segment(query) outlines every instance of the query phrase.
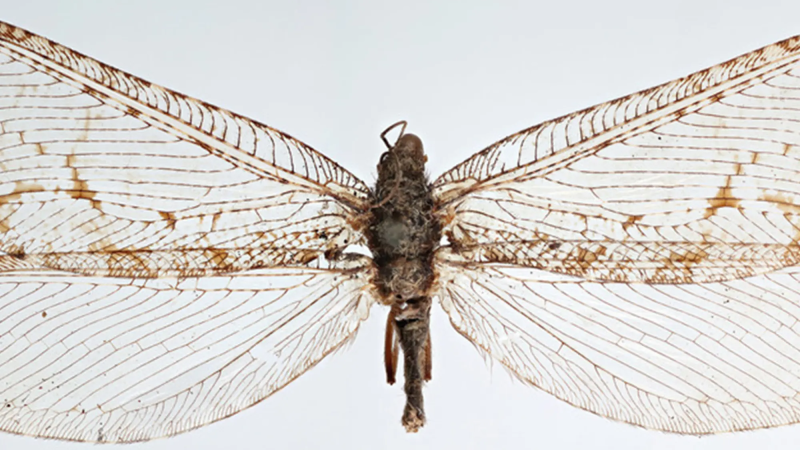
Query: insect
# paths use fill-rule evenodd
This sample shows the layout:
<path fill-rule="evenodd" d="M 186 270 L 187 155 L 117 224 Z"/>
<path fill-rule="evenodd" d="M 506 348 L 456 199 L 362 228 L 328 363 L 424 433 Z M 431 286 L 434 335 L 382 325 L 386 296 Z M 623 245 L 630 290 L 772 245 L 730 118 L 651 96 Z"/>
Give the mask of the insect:
<path fill-rule="evenodd" d="M 663 431 L 702 434 L 790 424 L 798 420 L 800 282 L 799 249 L 800 38 L 793 38 L 664 85 L 546 122 L 505 138 L 432 181 L 425 178 L 423 143 L 400 123 L 398 139 L 387 138 L 373 188 L 301 142 L 267 126 L 131 76 L 11 25 L 0 24 L 0 411 L 0 429 L 14 433 L 80 441 L 131 442 L 179 433 L 227 417 L 270 396 L 349 340 L 377 303 L 388 307 L 384 362 L 388 381 L 394 382 L 401 352 L 407 401 L 401 422 L 411 432 L 425 424 L 422 386 L 433 370 L 428 320 L 433 301 L 438 301 L 460 333 L 524 381 L 577 406 L 609 418 Z M 348 251 L 358 243 L 370 247 L 372 258 Z"/>

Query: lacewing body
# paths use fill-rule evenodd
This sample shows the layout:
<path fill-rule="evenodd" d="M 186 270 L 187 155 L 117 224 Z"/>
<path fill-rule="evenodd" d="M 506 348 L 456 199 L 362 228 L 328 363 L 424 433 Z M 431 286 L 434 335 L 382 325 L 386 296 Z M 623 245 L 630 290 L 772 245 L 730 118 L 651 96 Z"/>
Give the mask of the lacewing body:
<path fill-rule="evenodd" d="M 413 134 L 401 134 L 397 141 L 381 158 L 378 167 L 378 178 L 374 192 L 374 201 L 368 225 L 365 230 L 376 269 L 374 283 L 382 303 L 392 306 L 387 323 L 385 358 L 388 383 L 394 383 L 398 351 L 395 344 L 395 331 L 404 355 L 404 371 L 407 400 L 402 419 L 403 425 L 410 431 L 417 431 L 425 422 L 422 392 L 423 382 L 431 379 L 431 347 L 429 327 L 431 300 L 431 288 L 434 283 L 434 252 L 441 239 L 441 227 L 434 213 L 435 204 L 424 167 L 426 160 L 420 139 Z"/>
<path fill-rule="evenodd" d="M 258 122 L 139 79 L 14 26 L 0 22 L 0 429 L 13 433 L 76 441 L 133 442 L 181 433 L 237 413 L 281 389 L 351 338 L 376 302 L 389 308 L 385 346 L 386 379 L 393 384 L 402 351 L 407 402 L 401 422 L 411 432 L 425 424 L 421 386 L 431 378 L 430 307 L 438 301 L 456 330 L 522 380 L 582 409 L 639 426 L 677 433 L 705 434 L 793 424 L 800 416 L 800 37 L 788 39 L 672 82 L 534 126 L 495 143 L 432 181 L 425 177 L 422 141 L 403 130 L 380 159 L 374 188 L 302 142 Z M 367 245 L 372 258 L 350 252 L 350 245 Z"/>

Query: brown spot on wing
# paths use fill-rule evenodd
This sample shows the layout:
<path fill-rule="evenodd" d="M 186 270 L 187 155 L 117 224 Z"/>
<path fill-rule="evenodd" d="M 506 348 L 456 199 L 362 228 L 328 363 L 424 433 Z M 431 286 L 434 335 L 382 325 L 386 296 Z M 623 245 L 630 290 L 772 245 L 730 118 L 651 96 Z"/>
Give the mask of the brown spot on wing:
<path fill-rule="evenodd" d="M 126 113 L 134 117 L 139 117 L 141 114 L 141 112 L 129 106 L 127 106 L 126 109 Z"/>
<path fill-rule="evenodd" d="M 80 179 L 77 168 L 75 168 L 76 156 L 74 155 L 66 155 L 66 166 L 71 168 L 71 179 L 73 183 L 72 188 L 64 191 L 71 197 L 75 199 L 86 199 L 91 201 L 92 207 L 100 209 L 100 201 L 94 200 L 96 193 L 92 190 L 91 190 L 85 180 Z M 59 192 L 63 190 L 57 188 L 55 192 Z"/>
<path fill-rule="evenodd" d="M 85 180 L 74 179 L 73 189 L 70 191 L 68 191 L 71 197 L 77 199 L 86 199 L 93 200 L 96 194 L 94 191 L 90 190 Z"/>
<path fill-rule="evenodd" d="M 643 217 L 642 215 L 632 215 L 631 217 L 630 215 L 622 225 L 624 230 L 626 230 L 640 221 Z"/>
<path fill-rule="evenodd" d="M 0 204 L 8 203 L 16 201 L 20 199 L 23 194 L 38 192 L 42 192 L 46 191 L 43 185 L 33 182 L 21 181 L 15 183 L 15 187 L 12 193 L 6 195 L 0 196 Z"/>
<path fill-rule="evenodd" d="M 759 199 L 773 204 L 784 213 L 790 215 L 794 215 L 798 214 L 798 207 L 795 196 L 789 194 L 784 192 L 777 192 L 775 193 L 765 193 L 760 196 Z"/>
<path fill-rule="evenodd" d="M 89 243 L 87 247 L 88 252 L 116 252 L 120 250 L 116 245 L 111 243 L 107 243 L 107 239 L 99 239 L 99 240 Z M 86 230 L 90 232 L 92 230 Z"/>
<path fill-rule="evenodd" d="M 162 211 L 158 211 L 158 212 L 162 219 L 163 219 L 167 222 L 167 226 L 172 229 L 174 230 L 175 229 L 176 219 L 173 213 Z"/>
<path fill-rule="evenodd" d="M 669 260 L 677 267 L 679 267 L 689 275 L 691 274 L 691 267 L 701 263 L 709 257 L 708 253 L 700 247 L 695 250 L 687 250 L 683 253 L 675 252 L 670 252 Z"/>
<path fill-rule="evenodd" d="M 726 207 L 739 208 L 740 200 L 733 195 L 730 185 L 731 185 L 732 176 L 728 176 L 725 185 L 719 189 L 715 197 L 709 200 L 709 206 L 704 215 L 704 219 L 709 219 L 711 216 L 715 215 L 720 208 Z M 740 170 L 740 164 L 738 164 L 737 171 Z"/>
<path fill-rule="evenodd" d="M 297 252 L 293 257 L 293 263 L 301 265 L 306 265 L 318 259 L 319 255 L 319 251 L 302 251 Z"/>
<path fill-rule="evenodd" d="M 22 247 L 16 244 L 9 244 L 3 249 L 8 255 L 18 259 L 24 259 L 26 254 L 26 253 Z"/>
<path fill-rule="evenodd" d="M 229 261 L 229 251 L 222 249 L 214 249 L 210 260 L 217 269 L 224 272 L 226 268 L 230 266 Z"/>

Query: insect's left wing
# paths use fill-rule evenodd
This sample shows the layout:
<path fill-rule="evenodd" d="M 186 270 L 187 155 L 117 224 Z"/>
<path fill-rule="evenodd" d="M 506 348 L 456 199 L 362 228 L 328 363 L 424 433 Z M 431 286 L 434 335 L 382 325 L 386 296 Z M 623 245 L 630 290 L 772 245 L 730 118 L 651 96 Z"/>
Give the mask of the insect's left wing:
<path fill-rule="evenodd" d="M 772 426 L 800 421 L 800 366 L 796 365 L 800 340 L 796 332 L 800 227 L 800 37 L 795 37 L 675 81 L 553 120 L 506 138 L 449 171 L 435 182 L 435 194 L 450 246 L 438 251 L 437 264 L 442 302 L 456 328 L 522 378 L 578 406 L 606 416 L 648 427 L 687 433 L 705 433 Z M 760 376 L 768 361 L 783 369 L 771 379 Z"/>
<path fill-rule="evenodd" d="M 706 434 L 780 426 L 800 421 L 800 270 L 797 266 L 766 274 L 732 281 L 689 284 L 602 283 L 521 266 L 470 263 L 446 252 L 439 253 L 440 301 L 455 328 L 480 349 L 498 361 L 520 379 L 578 407 L 609 418 L 652 429 L 689 434 Z"/>
<path fill-rule="evenodd" d="M 738 278 L 794 264 L 800 260 L 797 244 L 800 231 L 800 36 L 770 46 L 675 81 L 559 118 L 516 134 L 494 144 L 441 176 L 434 184 L 438 211 L 446 223 L 444 232 L 454 246 L 477 260 L 516 263 L 590 279 L 635 282 L 698 282 Z"/>
<path fill-rule="evenodd" d="M 341 248 L 363 240 L 357 224 L 368 203 L 368 188 L 349 172 L 292 137 L 233 113 L 152 84 L 8 24 L 0 23 L 0 403 L 0 430 L 74 440 L 131 441 L 173 434 L 234 414 L 285 386 L 353 335 L 373 300 L 369 289 L 372 264 L 367 257 L 340 256 Z"/>

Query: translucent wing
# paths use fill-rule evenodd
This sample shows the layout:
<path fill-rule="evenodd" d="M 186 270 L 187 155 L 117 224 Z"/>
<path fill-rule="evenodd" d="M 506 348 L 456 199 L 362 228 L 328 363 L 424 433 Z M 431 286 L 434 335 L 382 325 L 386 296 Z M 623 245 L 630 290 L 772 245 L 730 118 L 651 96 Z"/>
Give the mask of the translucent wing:
<path fill-rule="evenodd" d="M 476 264 L 442 252 L 438 262 L 442 286 L 440 294 L 442 305 L 456 330 L 513 372 L 517 377 L 578 407 L 606 417 L 649 428 L 679 433 L 706 434 L 778 426 L 800 421 L 800 271 L 796 266 L 745 279 L 695 284 L 659 284 L 594 282 L 575 277 L 524 267 L 499 264 Z"/>
<path fill-rule="evenodd" d="M 192 251 L 215 249 L 236 249 L 256 252 L 245 258 L 211 252 L 200 257 L 213 259 L 224 272 L 315 258 L 314 252 L 338 249 L 363 238 L 350 224 L 365 207 L 369 188 L 344 169 L 291 137 L 240 116 L 146 82 L 15 27 L 0 22 L 0 249 L 6 253 L 47 256 L 50 266 L 62 268 L 73 263 L 59 260 L 63 254 L 90 253 L 87 258 L 101 258 L 110 253 L 160 251 L 161 267 L 197 260 Z"/>
<path fill-rule="evenodd" d="M 320 269 L 293 267 L 252 270 L 238 274 L 180 279 L 136 279 L 66 274 L 62 272 L 11 273 L 0 276 L 0 429 L 14 433 L 78 441 L 133 442 L 180 433 L 226 417 L 256 403 L 282 388 L 353 336 L 361 320 L 366 318 L 373 299 L 367 288 L 370 262 L 363 258 Z"/>
<path fill-rule="evenodd" d="M 665 283 L 703 282 L 738 278 L 796 264 L 800 255 L 797 244 L 800 233 L 800 46 L 800 37 L 773 45 L 688 77 L 548 122 L 504 139 L 441 176 L 435 183 L 437 200 L 447 224 L 443 230 L 453 244 L 476 260 L 511 262 L 595 280 Z"/>
<path fill-rule="evenodd" d="M 439 251 L 440 297 L 455 327 L 523 379 L 579 407 L 609 417 L 647 427 L 685 433 L 705 433 L 749 429 L 800 421 L 800 352 L 800 338 L 796 333 L 800 236 L 800 37 L 793 38 L 678 80 L 539 125 L 498 142 L 440 177 L 434 185 L 450 246 Z"/>
<path fill-rule="evenodd" d="M 0 430 L 73 440 L 132 441 L 177 433 L 229 416 L 280 389 L 351 337 L 373 301 L 368 287 L 372 268 L 370 259 L 339 255 L 341 248 L 363 239 L 356 224 L 367 203 L 368 187 L 345 170 L 295 139 L 256 122 L 141 80 L 10 25 L 0 23 L 0 402 Z"/>

